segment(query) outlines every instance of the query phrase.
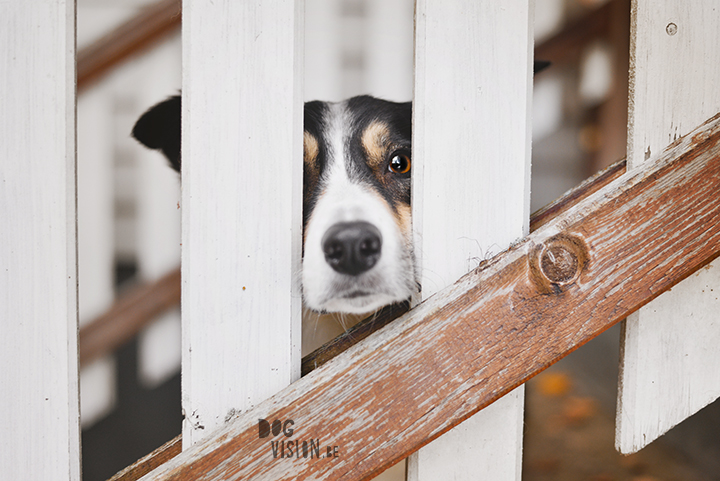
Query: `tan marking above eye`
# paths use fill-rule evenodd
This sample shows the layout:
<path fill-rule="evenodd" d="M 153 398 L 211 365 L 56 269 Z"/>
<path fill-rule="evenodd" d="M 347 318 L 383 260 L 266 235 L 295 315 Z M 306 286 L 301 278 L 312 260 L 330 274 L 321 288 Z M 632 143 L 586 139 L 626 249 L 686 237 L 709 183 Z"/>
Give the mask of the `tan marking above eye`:
<path fill-rule="evenodd" d="M 386 123 L 379 121 L 374 121 L 365 129 L 362 135 L 361 140 L 364 149 L 368 157 L 368 165 L 372 168 L 378 168 L 383 164 L 386 152 L 389 142 L 389 128 Z"/>

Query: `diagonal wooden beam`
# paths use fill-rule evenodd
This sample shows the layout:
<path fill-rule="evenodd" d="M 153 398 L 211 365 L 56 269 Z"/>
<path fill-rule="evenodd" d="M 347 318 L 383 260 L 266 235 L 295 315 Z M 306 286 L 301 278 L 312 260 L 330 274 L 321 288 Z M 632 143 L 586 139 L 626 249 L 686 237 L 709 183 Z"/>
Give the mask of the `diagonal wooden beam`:
<path fill-rule="evenodd" d="M 389 306 L 378 313 L 360 322 L 344 333 L 304 357 L 302 361 L 302 376 L 306 375 L 393 321 L 408 310 L 408 302 Z M 561 197 L 533 214 L 530 220 L 531 232 L 562 214 L 579 202 L 601 189 L 625 173 L 627 164 L 623 159 L 581 183 Z M 172 449 L 162 447 L 139 460 L 113 477 L 110 481 L 133 481 L 180 453 L 181 434 L 167 443 Z M 107 347 L 101 352 L 108 352 L 114 344 L 112 338 L 103 336 L 108 342 Z M 152 318 L 145 316 L 140 320 L 131 322 L 149 322 Z M 155 289 L 161 281 L 157 283 L 143 288 L 145 289 Z M 177 294 L 179 303 L 179 279 L 177 279 Z M 124 298 L 117 303 L 125 303 Z M 110 329 L 109 325 L 102 329 Z M 83 335 L 81 329 L 81 340 Z"/>
<path fill-rule="evenodd" d="M 240 417 L 143 478 L 147 480 L 174 479 L 334 479 L 357 480 L 371 478 L 516 387 L 713 260 L 720 252 L 720 115 L 674 144 L 657 159 L 619 178 L 425 302 L 412 311 Z M 258 419 L 294 421 L 292 437 L 258 435 Z M 274 460 L 271 441 L 300 441 L 301 457 Z M 319 440 L 323 459 L 302 456 L 302 441 Z M 338 457 L 325 458 L 326 447 L 338 446 Z"/>
<path fill-rule="evenodd" d="M 97 358 L 112 352 L 136 336 L 138 332 L 159 315 L 180 303 L 180 270 L 176 269 L 154 282 L 133 287 L 117 299 L 110 309 L 80 329 L 79 340 L 80 362 L 82 366 Z M 341 335 L 304 357 L 302 361 L 302 376 L 307 374 L 408 311 L 408 302 L 387 307 L 357 324 Z M 558 199 L 534 213 L 530 220 L 530 228 L 532 232 L 561 214 L 581 200 L 600 189 L 624 173 L 626 168 L 625 160 L 621 160 L 585 181 Z"/>
<path fill-rule="evenodd" d="M 144 475 L 181 453 L 182 447 L 182 441 L 181 436 L 177 436 L 164 444 L 149 454 L 145 456 L 132 465 L 127 467 L 113 476 L 107 481 L 135 481 L 139 479 Z"/>
<path fill-rule="evenodd" d="M 361 321 L 344 333 L 304 357 L 302 361 L 302 375 L 304 376 L 364 339 L 374 332 L 381 329 L 404 313 L 408 311 L 408 303 L 402 303 L 386 307 L 378 313 Z M 626 161 L 623 159 L 592 176 L 554 201 L 532 214 L 530 218 L 530 231 L 533 232 L 574 206 L 579 202 L 601 189 L 622 175 L 626 172 Z"/>

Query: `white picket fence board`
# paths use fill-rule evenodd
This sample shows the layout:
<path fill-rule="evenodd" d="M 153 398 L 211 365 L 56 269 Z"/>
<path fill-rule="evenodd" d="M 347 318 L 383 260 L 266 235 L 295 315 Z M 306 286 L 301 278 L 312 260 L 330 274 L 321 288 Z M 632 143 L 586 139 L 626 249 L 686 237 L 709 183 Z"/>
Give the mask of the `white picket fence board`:
<path fill-rule="evenodd" d="M 720 364 L 720 262 L 716 261 L 646 306 L 627 320 L 624 331 L 617 419 L 616 446 L 624 454 L 637 451 L 720 396 L 720 376 L 716 367 Z M 631 168 L 658 154 L 668 145 L 720 111 L 720 43 L 716 40 L 720 27 L 720 5 L 701 0 L 678 2 L 670 0 L 635 0 L 632 9 L 630 100 L 628 142 L 628 161 Z"/>
<path fill-rule="evenodd" d="M 498 2 L 418 0 L 416 8 L 413 204 L 415 246 L 422 271 L 422 297 L 427 298 L 528 232 L 529 214 L 530 145 L 530 113 L 532 86 L 532 3 L 526 0 Z M 408 480 L 417 481 L 444 479 L 471 480 L 520 480 L 521 468 L 523 406 L 523 386 L 408 458 Z"/>
<path fill-rule="evenodd" d="M 225 420 L 272 395 L 300 376 L 301 301 L 298 276 L 301 258 L 302 148 L 302 1 L 238 2 L 234 0 L 188 0 L 183 3 L 183 120 L 182 253 L 183 371 L 184 447 L 188 447 Z"/>
<path fill-rule="evenodd" d="M 80 480 L 77 342 L 78 317 L 77 310 L 75 120 L 74 68 L 75 50 L 75 3 L 71 0 L 39 0 L 31 2 L 0 2 L 0 93 L 3 103 L 0 119 L 0 226 L 0 324 L 2 331 L 0 354 L 0 411 L 4 414 L 3 434 L 0 440 L 0 469 L 4 479 Z"/>

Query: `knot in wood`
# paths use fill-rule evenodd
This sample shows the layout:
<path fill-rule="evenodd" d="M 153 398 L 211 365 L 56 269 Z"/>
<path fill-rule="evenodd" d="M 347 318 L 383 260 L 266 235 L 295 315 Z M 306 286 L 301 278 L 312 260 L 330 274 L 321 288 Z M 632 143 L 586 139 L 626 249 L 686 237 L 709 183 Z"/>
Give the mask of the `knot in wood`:
<path fill-rule="evenodd" d="M 566 234 L 558 234 L 536 247 L 530 260 L 530 268 L 532 277 L 542 292 L 557 292 L 574 283 L 588 262 L 588 250 L 586 244 L 579 236 Z"/>
<path fill-rule="evenodd" d="M 553 283 L 565 283 L 573 279 L 577 273 L 579 265 L 578 258 L 573 252 L 562 245 L 551 245 L 544 249 L 540 260 L 540 266 L 543 274 Z"/>

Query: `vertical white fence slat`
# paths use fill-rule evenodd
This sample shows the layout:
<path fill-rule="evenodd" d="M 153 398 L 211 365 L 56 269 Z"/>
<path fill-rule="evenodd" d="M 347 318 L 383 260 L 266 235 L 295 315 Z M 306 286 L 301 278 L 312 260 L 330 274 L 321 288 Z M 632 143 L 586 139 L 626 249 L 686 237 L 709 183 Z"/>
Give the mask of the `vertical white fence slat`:
<path fill-rule="evenodd" d="M 185 414 L 183 443 L 186 448 L 227 419 L 272 395 L 300 376 L 301 295 L 298 282 L 301 255 L 302 137 L 302 1 L 239 2 L 235 0 L 186 0 L 183 5 L 183 156 L 182 215 L 183 407 Z"/>
<path fill-rule="evenodd" d="M 0 411 L 4 416 L 2 435 L 0 439 L 0 470 L 4 479 L 80 480 L 77 348 L 76 190 L 74 60 L 75 54 L 75 3 L 71 0 L 41 0 L 29 2 L 0 2 L 0 93 L 2 107 L 0 118 L 0 303 L 0 324 L 2 331 L 0 346 Z"/>
<path fill-rule="evenodd" d="M 426 298 L 528 232 L 529 213 L 530 143 L 530 113 L 532 82 L 532 3 L 526 0 L 500 2 L 418 0 L 416 8 L 416 33 L 414 126 L 413 219 L 419 263 L 422 270 L 422 297 Z M 469 480 L 503 480 L 520 479 L 523 408 L 523 391 L 521 387 L 408 458 L 408 479 L 414 481 L 446 479 Z"/>
<path fill-rule="evenodd" d="M 717 371 L 720 360 L 720 261 L 715 261 L 630 317 L 625 323 L 618 407 L 616 445 L 625 454 L 638 450 L 720 396 L 720 376 Z M 669 144 L 720 111 L 720 44 L 716 38 L 720 28 L 720 5 L 700 0 L 678 2 L 670 0 L 634 0 L 632 9 L 630 101 L 628 143 L 628 161 L 631 168 L 658 154 Z M 657 234 L 671 236 L 671 232 Z"/>

